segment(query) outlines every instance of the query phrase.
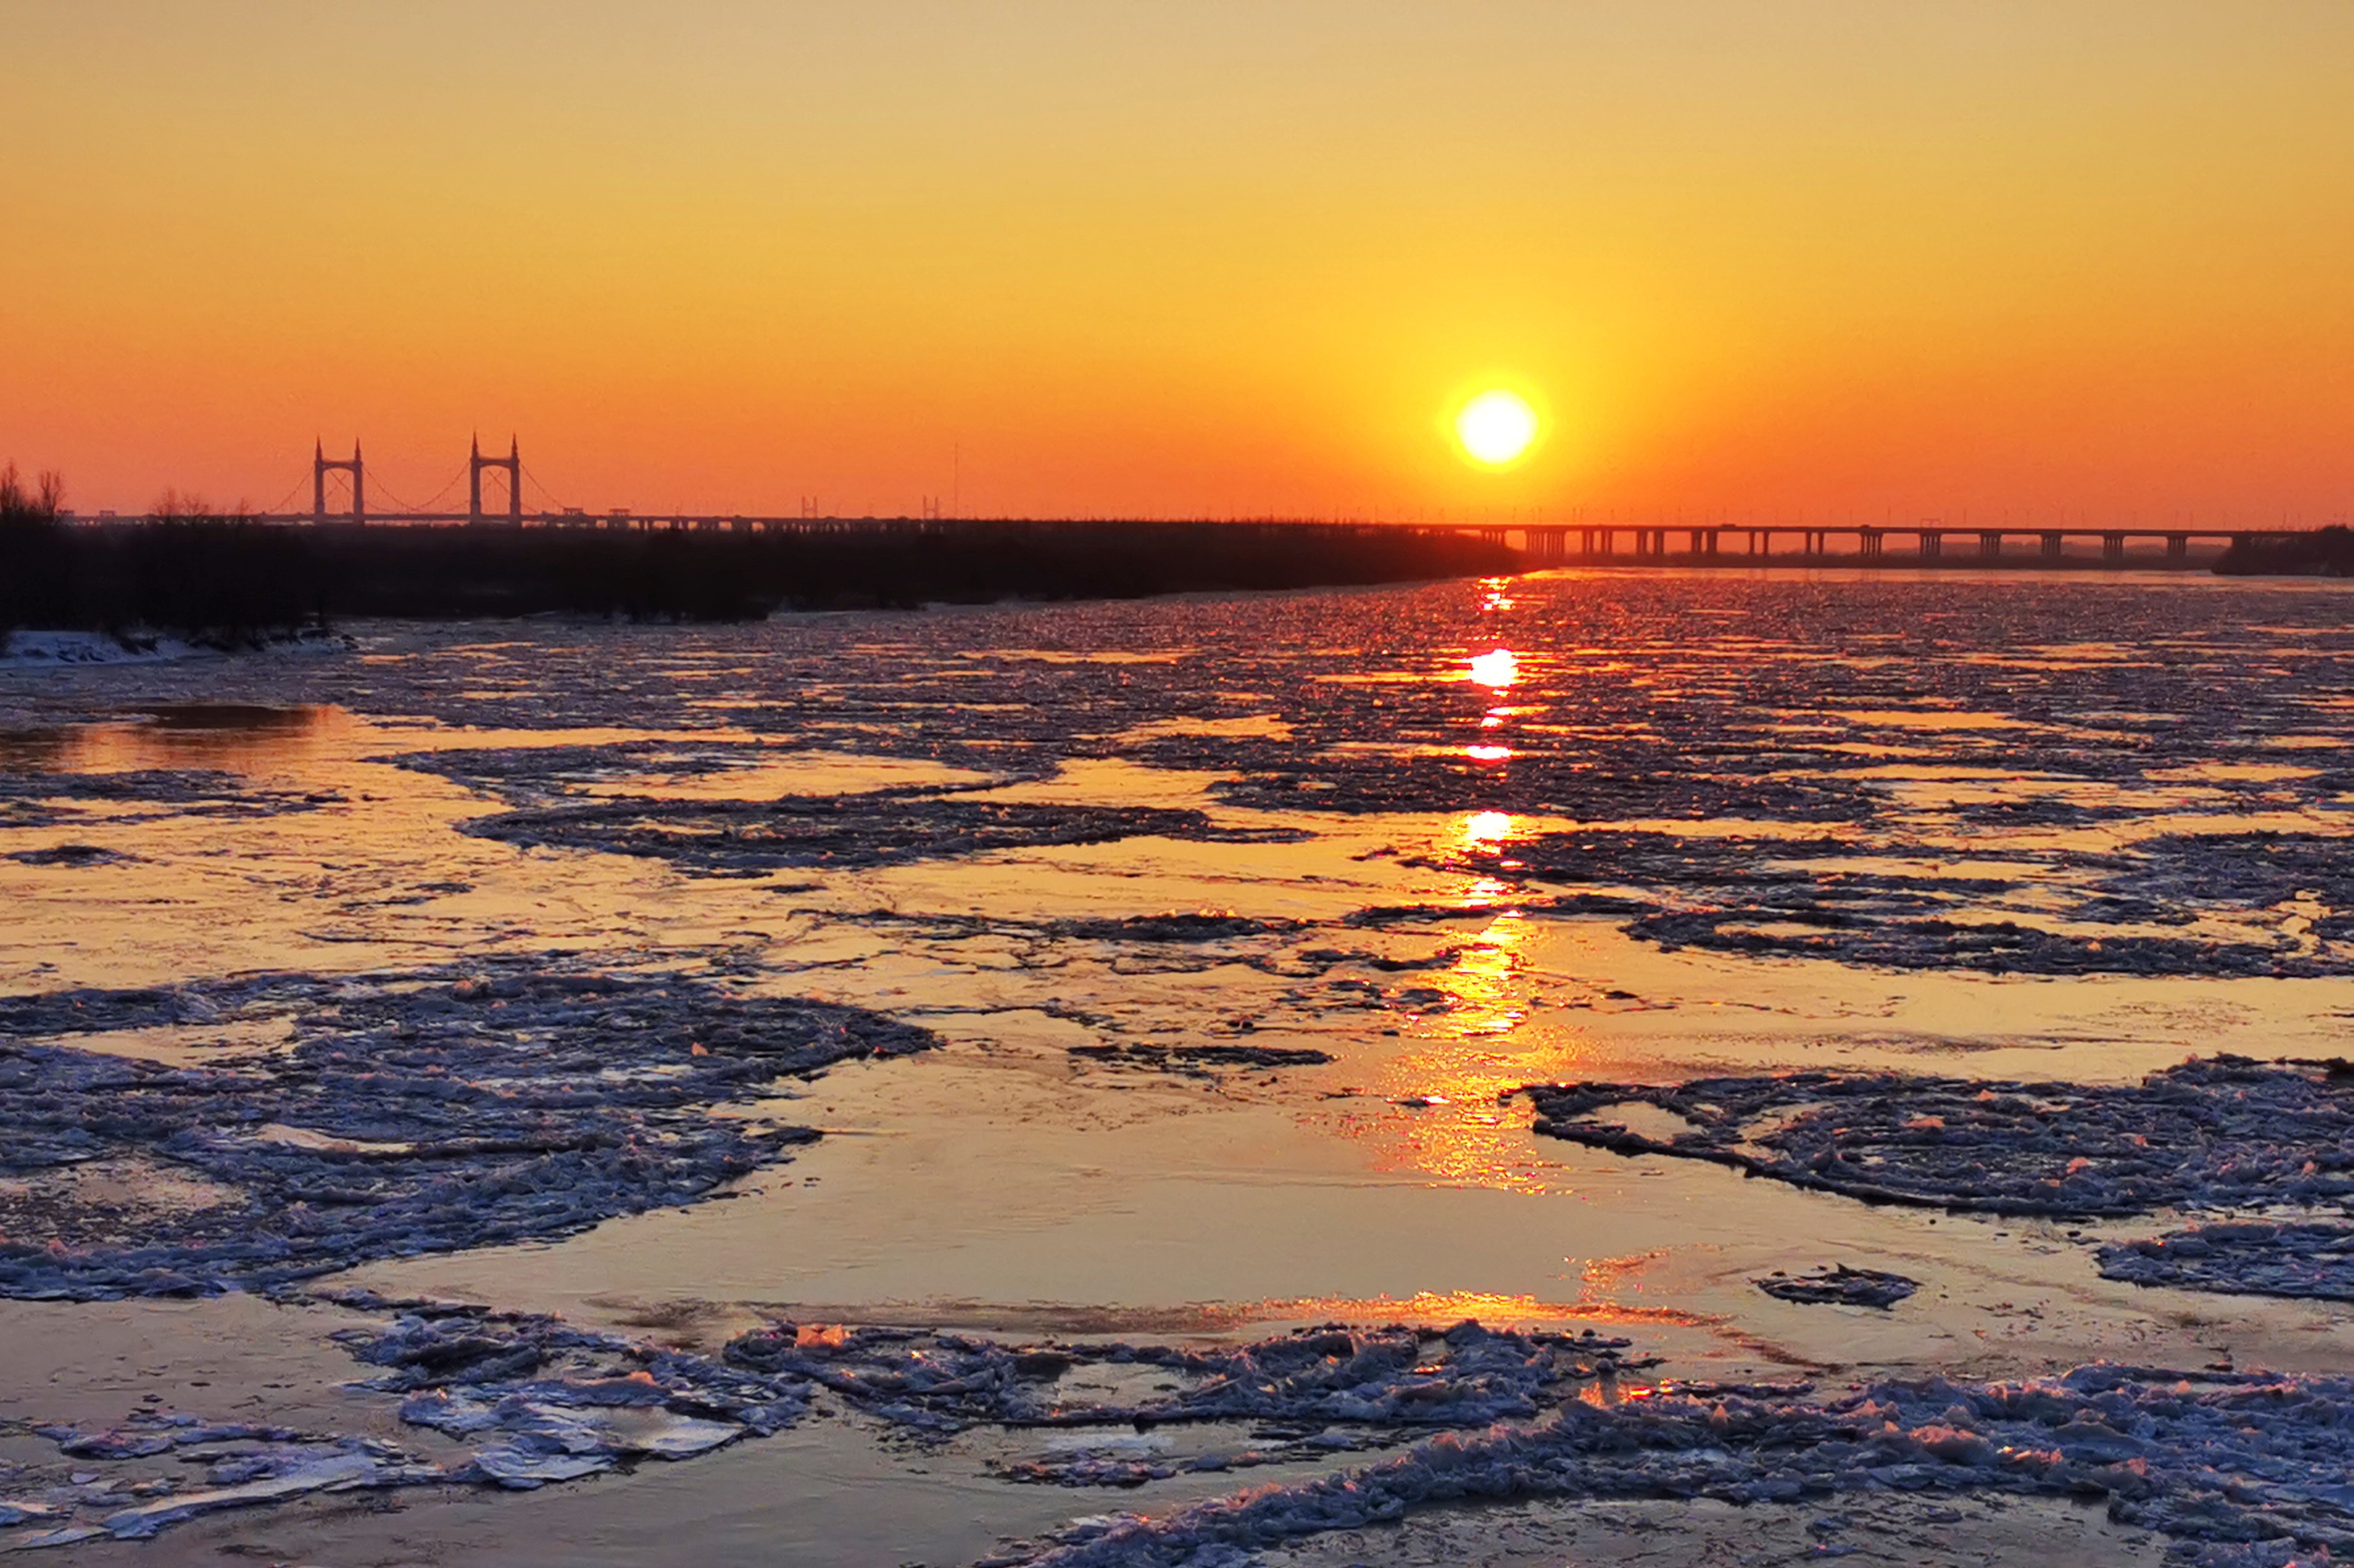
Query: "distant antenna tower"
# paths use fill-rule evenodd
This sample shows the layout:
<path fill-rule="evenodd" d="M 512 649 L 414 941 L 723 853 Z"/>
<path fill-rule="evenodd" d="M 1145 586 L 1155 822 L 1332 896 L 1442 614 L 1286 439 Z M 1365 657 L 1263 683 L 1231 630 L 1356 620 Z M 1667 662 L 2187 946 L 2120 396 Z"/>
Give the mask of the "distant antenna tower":
<path fill-rule="evenodd" d="M 326 506 L 326 474 L 331 471 L 345 471 L 350 475 L 351 503 L 349 520 L 355 525 L 365 524 L 364 466 L 359 440 L 355 435 L 353 454 L 349 460 L 325 460 L 322 442 L 314 439 L 314 524 L 323 524 L 329 521 Z"/>
<path fill-rule="evenodd" d="M 510 454 L 504 458 L 485 458 L 480 453 L 478 434 L 473 440 L 470 456 L 470 524 L 480 525 L 486 522 L 482 502 L 482 479 L 484 469 L 502 469 L 508 474 L 508 523 L 519 527 L 522 522 L 521 471 L 518 443 L 512 434 Z"/>

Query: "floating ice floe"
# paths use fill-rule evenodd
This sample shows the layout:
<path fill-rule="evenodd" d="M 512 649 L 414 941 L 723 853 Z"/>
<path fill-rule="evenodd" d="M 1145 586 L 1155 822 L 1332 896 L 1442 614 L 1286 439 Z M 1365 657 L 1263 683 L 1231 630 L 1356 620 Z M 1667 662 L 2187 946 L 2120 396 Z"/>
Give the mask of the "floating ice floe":
<path fill-rule="evenodd" d="M 38 850 L 12 852 L 1 857 L 20 863 L 37 867 L 79 868 L 133 861 L 138 858 L 105 847 L 82 843 L 67 843 Z"/>
<path fill-rule="evenodd" d="M 1792 1276 L 1780 1271 L 1751 1281 L 1756 1287 L 1776 1298 L 1800 1304 L 1837 1304 L 1887 1308 L 1916 1293 L 1918 1282 L 1894 1273 L 1835 1265 Z"/>
<path fill-rule="evenodd" d="M 154 768 L 97 773 L 0 769 L 0 829 L 102 824 L 110 829 L 172 818 L 264 818 L 343 803 L 345 797 L 331 791 L 302 791 L 259 787 L 242 776 L 223 770 L 195 768 Z M 63 860 L 34 861 L 30 863 L 70 863 Z"/>
<path fill-rule="evenodd" d="M 206 1421 L 196 1415 L 159 1409 L 141 1409 L 114 1427 L 93 1431 L 55 1425 L 32 1426 L 28 1434 L 48 1440 L 66 1459 L 111 1464 L 162 1459 L 173 1467 L 136 1477 L 81 1470 L 43 1475 L 31 1466 L 0 1463 L 0 1487 L 39 1486 L 42 1496 L 0 1500 L 0 1531 L 37 1524 L 48 1528 L 29 1535 L 0 1534 L 0 1550 L 66 1543 L 104 1533 L 122 1540 L 144 1540 L 199 1514 L 276 1503 L 316 1492 L 386 1489 L 448 1481 L 448 1470 L 382 1439 L 313 1434 L 277 1425 Z"/>
<path fill-rule="evenodd" d="M 2354 1301 L 2354 1224 L 2239 1220 L 2206 1224 L 2157 1236 L 2103 1246 L 2096 1253 L 2101 1272 L 2108 1277 L 2141 1284 L 2218 1292 Z"/>
<path fill-rule="evenodd" d="M 2123 1217 L 2160 1210 L 2227 1211 L 2241 1216 L 2148 1240 L 2104 1246 L 2096 1256 L 2111 1278 L 2220 1291 L 2354 1299 L 2354 1226 L 2324 1220 L 2246 1220 L 2246 1212 L 2296 1208 L 2354 1212 L 2354 1067 L 2342 1061 L 2264 1063 L 2227 1055 L 2189 1062 L 2126 1086 L 1960 1079 L 1884 1073 L 1814 1072 L 1651 1086 L 1591 1083 L 1527 1086 L 1538 1133 L 1626 1155 L 1656 1155 L 1720 1163 L 1747 1174 L 1868 1201 L 2007 1215 Z M 1671 1113 L 1689 1127 L 1669 1136 L 1639 1132 L 1611 1118 L 1612 1107 L 1633 1105 Z"/>
<path fill-rule="evenodd" d="M 1244 1346 L 1177 1347 L 1109 1342 L 1008 1343 L 949 1333 L 877 1327 L 772 1326 L 737 1337 L 715 1359 L 578 1330 L 553 1318 L 414 1306 L 390 1330 L 338 1336 L 362 1361 L 387 1369 L 365 1386 L 406 1394 L 401 1419 L 461 1438 L 489 1435 L 506 1439 L 482 1474 L 507 1484 L 553 1478 L 522 1464 L 543 1457 L 604 1463 L 642 1453 L 674 1458 L 746 1435 L 766 1436 L 804 1417 L 818 1393 L 923 1439 L 939 1439 L 978 1426 L 1052 1431 L 1039 1457 L 1002 1466 L 1006 1479 L 1129 1487 L 1182 1471 L 1220 1471 L 1393 1444 L 1404 1435 L 1532 1417 L 1623 1372 L 1655 1364 L 1610 1337 L 1488 1330 L 1469 1321 L 1451 1329 L 1309 1330 Z M 1236 1424 L 1255 1426 L 1251 1440 L 1175 1456 L 1142 1432 Z"/>
<path fill-rule="evenodd" d="M 1881 1383 L 1826 1401 L 1670 1393 L 1602 1408 L 1569 1404 L 1539 1426 L 1440 1436 L 1384 1463 L 1300 1484 L 1269 1488 L 1150 1518 L 1084 1520 L 1057 1537 L 983 1559 L 983 1568 L 1245 1568 L 1259 1552 L 1324 1531 L 1362 1529 L 1442 1505 L 1534 1499 L 1707 1499 L 1732 1504 L 1817 1501 L 1860 1489 L 2107 1498 L 2110 1517 L 2169 1537 L 2168 1560 L 2199 1568 L 2272 1568 L 2327 1562 L 2354 1547 L 2354 1379 L 2205 1373 L 2097 1365 L 2048 1380 L 1970 1385 L 1934 1379 Z"/>
<path fill-rule="evenodd" d="M 366 1260 L 567 1234 L 610 1217 L 695 1201 L 817 1136 L 812 1130 L 706 1113 L 847 1059 L 926 1050 L 930 1033 L 854 1008 L 739 993 L 720 972 L 612 975 L 554 957 L 356 978 L 275 975 L 161 990 L 66 992 L 0 999 L 0 1171 L 15 1179 L 0 1194 L 0 1296 L 67 1299 L 276 1287 Z M 201 1067 L 175 1066 L 50 1044 L 82 1033 L 271 1016 L 291 1020 L 289 1045 Z M 73 1171 L 104 1162 L 170 1172 L 188 1198 L 143 1207 L 135 1221 L 75 1201 Z"/>
<path fill-rule="evenodd" d="M 2234 831 L 2154 835 L 2104 853 L 1993 839 L 1908 853 L 1874 833 L 1797 836 L 1764 832 L 1714 835 L 1594 828 L 1457 848 L 1448 861 L 1521 886 L 1525 909 L 1627 917 L 1626 931 L 1670 948 L 1690 947 L 1763 956 L 1802 956 L 1897 969 L 1935 968 L 2028 974 L 2338 975 L 2354 971 L 2354 874 L 2349 838 L 2321 833 Z M 2189 927 L 2211 918 L 2225 924 L 2196 932 Z"/>
<path fill-rule="evenodd" d="M 754 768 L 774 758 L 775 748 L 757 743 L 714 738 L 689 740 L 653 739 L 503 747 L 464 747 L 393 754 L 370 759 L 413 771 L 440 777 L 518 802 L 555 803 L 588 786 L 657 773 L 673 778 L 712 776 Z"/>
<path fill-rule="evenodd" d="M 1108 1064 L 1145 1067 L 1182 1074 L 1204 1075 L 1222 1067 L 1286 1067 L 1325 1064 L 1335 1060 L 1329 1053 L 1308 1047 L 1253 1046 L 1194 1044 L 1170 1045 L 1147 1044 L 1095 1044 L 1071 1047 L 1070 1055 Z"/>
<path fill-rule="evenodd" d="M 927 1330 L 778 1324 L 740 1336 L 714 1357 L 575 1327 L 551 1317 L 421 1303 L 389 1304 L 361 1291 L 323 1296 L 352 1309 L 393 1312 L 391 1322 L 334 1336 L 370 1373 L 355 1388 L 399 1397 L 399 1419 L 461 1445 L 461 1454 L 432 1462 L 388 1442 L 142 1409 L 113 1427 L 32 1426 L 68 1463 L 111 1468 L 59 1472 L 0 1460 L 1 1530 L 32 1526 L 141 1539 L 204 1511 L 268 1504 L 318 1491 L 463 1484 L 519 1490 L 591 1477 L 639 1461 L 680 1461 L 795 1425 L 826 1402 L 931 1443 L 979 1426 L 1045 1433 L 1039 1456 L 998 1467 L 1004 1480 L 1129 1487 L 1183 1471 L 1219 1472 L 1396 1445 L 1429 1432 L 1536 1417 L 1650 1361 L 1606 1336 L 1490 1330 L 1469 1321 L 1446 1330 L 1311 1329 L 1243 1346 L 1178 1347 L 1113 1342 L 1015 1344 Z M 1190 1426 L 1220 1435 L 1182 1455 L 1165 1434 Z M 0 1535 L 0 1550 L 28 1540 Z"/>
<path fill-rule="evenodd" d="M 890 789 L 841 796 L 790 797 L 773 800 L 684 800 L 634 798 L 499 813 L 468 821 L 463 832 L 520 846 L 581 849 L 657 858 L 705 875 L 757 875 L 788 868 L 864 868 L 1007 850 L 1102 843 L 1145 836 L 1218 842 L 1293 842 L 1310 836 L 1293 829 L 1222 827 L 1200 810 L 1136 806 L 1065 805 L 970 799 L 952 794 Z"/>
<path fill-rule="evenodd" d="M 1702 1079 L 1665 1086 L 1596 1083 L 1527 1086 L 1540 1133 L 1619 1152 L 1705 1160 L 1776 1180 L 1872 1201 L 2019 1215 L 2126 1215 L 2167 1205 L 2218 1207 L 2354 1201 L 2354 1069 L 2342 1063 L 2262 1062 L 2229 1055 L 2184 1063 L 2129 1086 L 1961 1079 L 1887 1073 L 1805 1072 L 1780 1075 Z M 1657 1139 L 1610 1121 L 1611 1106 L 1650 1105 L 1689 1121 L 1691 1130 Z"/>
<path fill-rule="evenodd" d="M 879 1328 L 853 1329 L 840 1338 L 805 1335 L 788 1326 L 747 1334 L 727 1345 L 729 1365 L 816 1383 L 885 1420 L 946 1432 L 977 1424 L 1046 1427 L 1107 1426 L 1262 1420 L 1416 1427 L 1475 1425 L 1536 1412 L 1596 1379 L 1646 1361 L 1627 1359 L 1628 1341 L 1598 1336 L 1497 1331 L 1469 1322 L 1443 1332 L 1405 1328 L 1310 1330 L 1238 1347 L 1175 1347 L 1104 1343 L 1020 1347 L 960 1336 Z M 1149 1396 L 1085 1396 L 1061 1381 L 1076 1367 L 1159 1368 L 1174 1386 Z"/>

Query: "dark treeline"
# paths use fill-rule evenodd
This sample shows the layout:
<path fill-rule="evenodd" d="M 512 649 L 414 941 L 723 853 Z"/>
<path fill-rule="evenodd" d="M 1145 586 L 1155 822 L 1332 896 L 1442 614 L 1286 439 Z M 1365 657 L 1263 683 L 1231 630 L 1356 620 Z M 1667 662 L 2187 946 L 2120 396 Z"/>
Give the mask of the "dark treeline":
<path fill-rule="evenodd" d="M 907 523 L 806 535 L 489 527 L 288 527 L 167 506 L 156 518 L 92 524 L 58 519 L 55 500 L 13 488 L 14 509 L 0 510 L 0 628 L 167 631 L 232 642 L 355 616 L 452 618 L 560 613 L 652 620 L 744 620 L 783 609 L 910 607 L 925 603 L 1133 597 L 1173 592 L 1289 588 L 1417 580 L 1512 571 L 1522 564 L 1512 550 L 1469 537 L 1328 524 Z"/>
<path fill-rule="evenodd" d="M 2341 525 L 2331 525 L 2308 533 L 2267 537 L 2260 535 L 2235 541 L 2212 567 L 2217 574 L 2232 576 L 2285 575 L 2354 577 L 2354 530 Z"/>
<path fill-rule="evenodd" d="M 336 529 L 304 534 L 330 587 L 329 613 L 435 617 L 557 611 L 643 618 L 748 619 L 779 609 L 909 607 L 932 602 L 1123 598 L 1175 592 L 1288 588 L 1427 579 L 1517 569 L 1514 552 L 1467 538 L 1319 524 L 1236 525 L 1222 524 L 952 522 L 868 524 L 839 532 L 805 534 L 486 528 Z"/>
<path fill-rule="evenodd" d="M 287 531 L 211 513 L 200 503 L 167 495 L 152 520 L 93 527 L 75 524 L 58 516 L 62 486 L 53 473 L 27 488 L 12 465 L 0 471 L 0 634 L 18 629 L 100 630 L 126 636 L 141 631 L 173 631 L 231 642 L 281 633 L 317 621 L 322 600 L 314 564 Z"/>

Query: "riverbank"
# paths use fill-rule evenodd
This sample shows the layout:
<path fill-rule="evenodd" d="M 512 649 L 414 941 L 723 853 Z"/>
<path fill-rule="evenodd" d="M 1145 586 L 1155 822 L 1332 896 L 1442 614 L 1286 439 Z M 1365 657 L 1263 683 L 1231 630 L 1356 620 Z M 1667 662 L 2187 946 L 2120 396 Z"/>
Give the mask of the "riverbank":
<path fill-rule="evenodd" d="M 1524 559 L 1500 543 L 1449 533 L 1318 524 L 876 522 L 780 533 L 726 529 L 291 527 L 228 517 L 101 523 L 23 522 L 0 531 L 0 628 L 159 631 L 214 641 L 360 617 L 446 620 L 557 613 L 647 620 L 717 622 L 756 620 L 779 610 L 912 608 L 928 603 L 1134 599 L 1175 593 L 1291 589 L 1437 580 L 1521 570 Z"/>

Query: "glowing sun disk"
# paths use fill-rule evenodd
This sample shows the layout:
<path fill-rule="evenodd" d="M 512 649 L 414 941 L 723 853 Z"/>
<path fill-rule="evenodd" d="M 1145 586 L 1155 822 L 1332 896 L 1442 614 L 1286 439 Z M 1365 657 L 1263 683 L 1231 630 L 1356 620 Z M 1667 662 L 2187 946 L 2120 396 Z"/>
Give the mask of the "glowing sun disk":
<path fill-rule="evenodd" d="M 1512 392 L 1498 388 L 1475 396 L 1459 410 L 1455 422 L 1456 434 L 1465 451 L 1478 463 L 1498 467 L 1512 463 L 1528 450 L 1538 434 L 1539 421 L 1536 412 L 1525 399 Z"/>

